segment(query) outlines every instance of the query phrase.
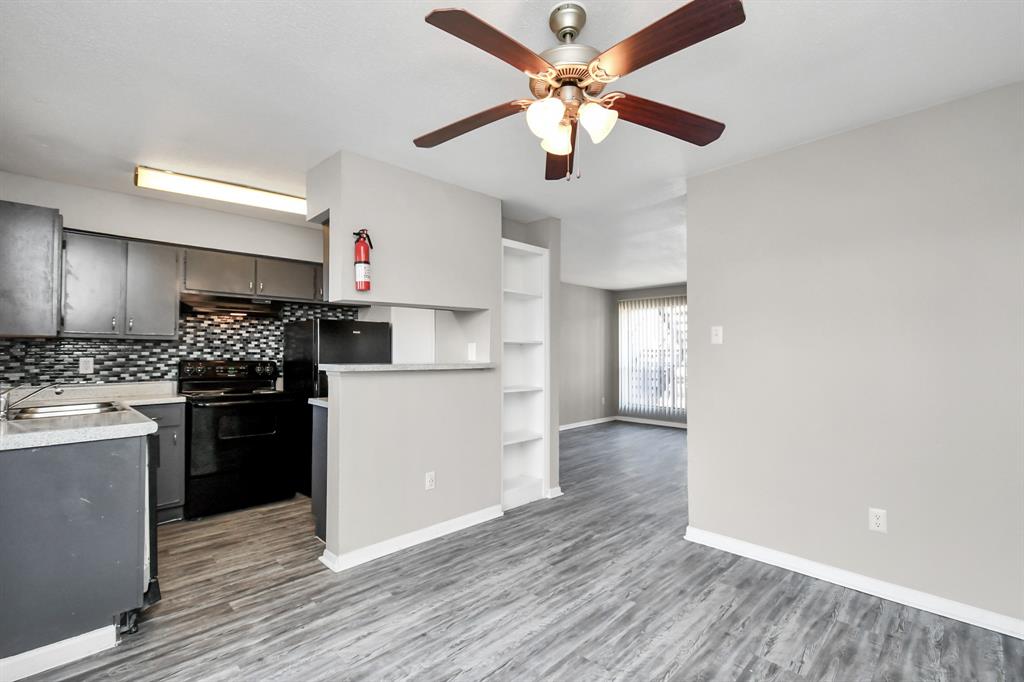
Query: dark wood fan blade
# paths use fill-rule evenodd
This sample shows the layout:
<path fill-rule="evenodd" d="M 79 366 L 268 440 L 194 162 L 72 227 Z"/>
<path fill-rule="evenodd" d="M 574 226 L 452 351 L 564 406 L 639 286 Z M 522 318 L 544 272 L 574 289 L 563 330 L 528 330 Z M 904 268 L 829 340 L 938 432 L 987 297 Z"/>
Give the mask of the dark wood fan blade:
<path fill-rule="evenodd" d="M 561 180 L 573 172 L 576 147 L 577 131 L 577 122 L 572 122 L 571 137 L 572 152 L 566 156 L 561 156 L 548 153 L 546 157 L 545 180 Z"/>
<path fill-rule="evenodd" d="M 540 73 L 552 68 L 550 64 L 525 46 L 465 10 L 457 9 L 437 9 L 427 14 L 425 21 L 489 53 L 522 71 L 528 71 L 532 73 Z"/>
<path fill-rule="evenodd" d="M 618 112 L 621 119 L 628 121 L 700 146 L 704 146 L 718 139 L 726 127 L 723 123 L 663 104 L 625 93 L 625 96 L 615 100 L 610 108 Z"/>
<path fill-rule="evenodd" d="M 608 49 L 594 60 L 604 71 L 613 76 L 623 76 L 651 63 L 743 23 L 746 17 L 740 0 L 693 0 L 687 4 Z"/>
<path fill-rule="evenodd" d="M 523 104 L 519 101 L 504 103 L 465 118 L 439 129 L 421 136 L 414 140 L 415 146 L 423 148 L 433 147 L 449 140 L 486 125 L 523 111 Z"/>

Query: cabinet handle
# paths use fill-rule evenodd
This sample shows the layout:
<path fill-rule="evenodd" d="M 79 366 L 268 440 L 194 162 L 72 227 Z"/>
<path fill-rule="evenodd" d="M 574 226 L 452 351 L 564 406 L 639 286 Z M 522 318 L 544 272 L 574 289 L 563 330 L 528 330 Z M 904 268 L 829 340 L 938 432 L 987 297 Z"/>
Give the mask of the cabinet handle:
<path fill-rule="evenodd" d="M 133 328 L 133 318 L 129 318 L 128 324 L 128 328 L 130 332 Z"/>
<path fill-rule="evenodd" d="M 259 284 L 259 293 L 261 293 L 263 292 L 264 284 L 265 283 L 261 282 Z"/>
<path fill-rule="evenodd" d="M 116 315 L 112 317 L 112 323 L 111 321 L 112 327 L 112 331 L 116 331 L 116 327 L 117 319 Z"/>
<path fill-rule="evenodd" d="M 249 284 L 249 290 L 252 291 L 254 286 L 254 285 L 253 281 L 250 281 Z"/>
<path fill-rule="evenodd" d="M 323 287 L 320 287 L 319 290 L 319 296 L 322 300 L 323 297 L 323 293 L 324 293 Z"/>
<path fill-rule="evenodd" d="M 172 441 L 176 446 L 178 438 L 177 433 L 178 432 L 174 432 L 172 435 Z"/>

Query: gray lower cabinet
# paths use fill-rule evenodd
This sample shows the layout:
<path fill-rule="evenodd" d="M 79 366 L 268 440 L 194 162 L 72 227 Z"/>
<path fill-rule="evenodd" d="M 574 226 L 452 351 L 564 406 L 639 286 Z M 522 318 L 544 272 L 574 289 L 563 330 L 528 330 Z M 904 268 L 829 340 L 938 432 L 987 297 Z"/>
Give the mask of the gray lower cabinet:
<path fill-rule="evenodd" d="M 256 266 L 254 257 L 245 255 L 195 249 L 185 249 L 185 271 L 184 288 L 189 290 L 244 295 L 256 293 Z"/>
<path fill-rule="evenodd" d="M 156 422 L 158 426 L 157 434 L 160 442 L 159 457 L 159 465 L 157 471 L 157 521 L 161 523 L 183 518 L 183 511 L 185 491 L 185 423 L 184 404 L 175 403 L 163 405 L 137 406 L 135 409 Z"/>
<path fill-rule="evenodd" d="M 143 594 L 145 518 L 144 476 L 146 456 L 145 437 L 132 437 L 3 451 L 0 457 L 0 644 L 0 660 L 111 625 L 120 613 L 141 607 Z M 5 664 L 0 662 L 0 677 L 7 679 Z"/>
<path fill-rule="evenodd" d="M 58 210 L 0 200 L 0 337 L 33 337 L 56 336 L 59 328 L 60 254 L 61 217 Z"/>
<path fill-rule="evenodd" d="M 272 297 L 292 298 L 310 300 L 315 299 L 316 273 L 316 266 L 312 263 L 264 258 L 256 258 L 257 286 L 257 295 Z"/>
<path fill-rule="evenodd" d="M 178 293 L 178 272 L 179 250 L 173 247 L 142 242 L 128 241 L 127 246 L 125 328 L 126 334 L 138 336 L 175 337 L 177 331 L 179 298 Z"/>
<path fill-rule="evenodd" d="M 63 333 L 93 336 L 120 336 L 125 330 L 124 315 L 126 255 L 126 243 L 119 239 L 75 233 L 65 233 L 64 245 Z"/>
<path fill-rule="evenodd" d="M 66 231 L 64 239 L 63 314 L 62 335 L 98 337 L 107 336 L 157 338 L 175 338 L 177 333 L 178 305 L 178 251 L 174 247 L 77 232 Z"/>

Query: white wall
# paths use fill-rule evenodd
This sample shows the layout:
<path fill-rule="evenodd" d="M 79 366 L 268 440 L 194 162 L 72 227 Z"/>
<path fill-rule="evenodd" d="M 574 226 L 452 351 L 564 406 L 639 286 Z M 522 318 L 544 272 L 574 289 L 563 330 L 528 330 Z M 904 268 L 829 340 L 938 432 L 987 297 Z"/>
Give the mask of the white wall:
<path fill-rule="evenodd" d="M 66 227 L 130 237 L 320 262 L 322 257 L 322 233 L 318 230 L 223 212 L 172 202 L 67 184 L 0 171 L 0 199 L 60 209 Z"/>
<path fill-rule="evenodd" d="M 689 180 L 689 512 L 692 526 L 1015 618 L 1024 618 L 1024 153 L 1024 85 L 1017 84 L 862 128 Z M 868 506 L 888 509 L 888 535 L 868 532 Z M 724 345 L 710 345 L 710 326 L 724 325 Z"/>
<path fill-rule="evenodd" d="M 618 342 L 617 306 L 614 292 L 600 289 L 564 283 L 560 284 L 560 316 L 558 320 L 560 346 L 557 354 L 559 365 L 557 375 L 559 379 L 559 418 L 562 425 L 617 415 L 618 391 Z"/>
<path fill-rule="evenodd" d="M 495 309 L 501 291 L 495 273 L 500 271 L 500 202 L 494 198 L 348 152 L 339 152 L 307 173 L 307 191 L 310 215 L 322 219 L 326 210 L 330 218 L 329 300 L 413 306 Z M 357 292 L 354 288 L 353 231 L 369 229 L 374 248 L 371 254 L 371 292 Z M 494 282 L 494 290 L 484 286 Z"/>

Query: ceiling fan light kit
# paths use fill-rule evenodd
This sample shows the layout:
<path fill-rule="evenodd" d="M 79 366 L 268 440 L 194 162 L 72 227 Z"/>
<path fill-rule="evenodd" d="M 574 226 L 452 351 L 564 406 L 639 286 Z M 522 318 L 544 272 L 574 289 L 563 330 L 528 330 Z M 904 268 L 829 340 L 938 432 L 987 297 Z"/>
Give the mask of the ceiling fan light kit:
<path fill-rule="evenodd" d="M 547 153 L 545 179 L 561 179 L 572 175 L 577 125 L 584 127 L 594 145 L 608 137 L 619 118 L 703 147 L 718 138 L 726 128 L 723 123 L 623 92 L 602 93 L 607 85 L 640 68 L 743 23 L 745 17 L 741 0 L 693 0 L 603 52 L 576 41 L 587 20 L 585 7 L 576 1 L 557 4 L 549 14 L 549 27 L 560 42 L 556 46 L 538 54 L 468 12 L 458 9 L 437 9 L 428 14 L 425 21 L 493 55 L 528 75 L 532 99 L 521 99 L 499 105 L 417 138 L 413 143 L 419 147 L 432 147 L 481 127 L 525 110 L 529 130 L 542 140 L 541 146 Z"/>

